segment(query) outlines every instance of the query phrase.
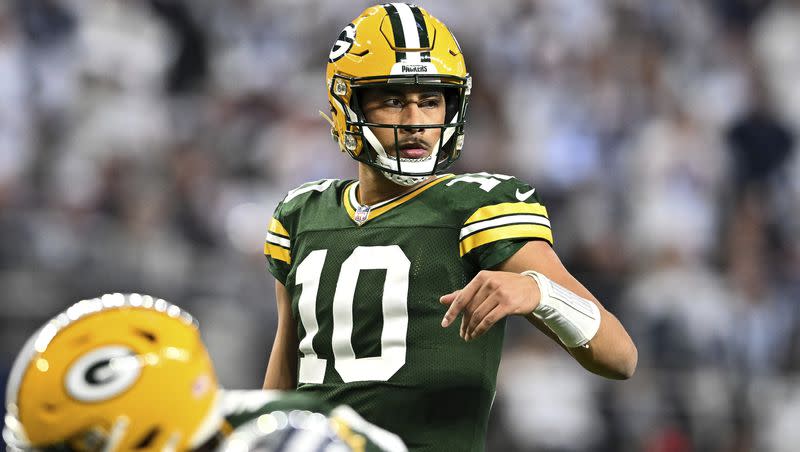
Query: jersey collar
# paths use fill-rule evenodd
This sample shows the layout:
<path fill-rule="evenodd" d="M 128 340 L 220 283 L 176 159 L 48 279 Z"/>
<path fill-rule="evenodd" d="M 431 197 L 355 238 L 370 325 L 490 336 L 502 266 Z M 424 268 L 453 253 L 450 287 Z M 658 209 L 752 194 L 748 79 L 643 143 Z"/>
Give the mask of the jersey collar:
<path fill-rule="evenodd" d="M 418 196 L 432 187 L 453 177 L 453 174 L 440 175 L 436 178 L 407 193 L 375 204 L 370 206 L 359 204 L 356 197 L 357 189 L 359 182 L 355 181 L 346 187 L 343 194 L 343 204 L 350 218 L 359 226 Z"/>

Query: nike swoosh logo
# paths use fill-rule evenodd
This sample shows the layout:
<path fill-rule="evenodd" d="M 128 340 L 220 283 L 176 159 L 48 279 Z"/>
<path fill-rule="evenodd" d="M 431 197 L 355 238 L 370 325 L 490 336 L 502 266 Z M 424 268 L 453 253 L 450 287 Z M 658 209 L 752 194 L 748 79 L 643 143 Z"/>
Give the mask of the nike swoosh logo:
<path fill-rule="evenodd" d="M 520 192 L 518 188 L 516 191 L 516 198 L 520 201 L 524 201 L 528 199 L 535 191 L 535 188 L 523 193 Z"/>

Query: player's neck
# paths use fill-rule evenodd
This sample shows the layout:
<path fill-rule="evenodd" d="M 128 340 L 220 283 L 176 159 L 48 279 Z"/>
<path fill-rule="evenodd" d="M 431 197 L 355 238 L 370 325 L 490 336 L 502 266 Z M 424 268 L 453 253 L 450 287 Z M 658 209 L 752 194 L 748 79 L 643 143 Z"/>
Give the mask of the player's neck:
<path fill-rule="evenodd" d="M 407 193 L 437 177 L 432 175 L 419 183 L 409 186 L 400 185 L 391 181 L 376 169 L 364 164 L 359 164 L 358 176 L 359 182 L 357 193 L 358 203 L 365 205 L 373 205 L 378 203 Z"/>

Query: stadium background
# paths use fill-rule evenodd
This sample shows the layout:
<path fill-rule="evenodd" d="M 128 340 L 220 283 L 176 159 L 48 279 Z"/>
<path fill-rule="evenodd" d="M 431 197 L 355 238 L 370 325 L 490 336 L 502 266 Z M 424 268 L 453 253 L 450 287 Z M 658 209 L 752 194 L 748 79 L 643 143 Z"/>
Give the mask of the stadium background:
<path fill-rule="evenodd" d="M 592 377 L 523 321 L 510 321 L 488 450 L 585 451 L 796 451 L 800 440 L 800 176 L 796 137 L 800 123 L 800 6 L 797 1 L 525 0 L 498 2 L 442 0 L 419 3 L 450 26 L 462 45 L 475 82 L 464 154 L 455 172 L 489 171 L 516 175 L 536 186 L 551 211 L 557 250 L 570 269 L 624 322 L 638 344 L 640 360 L 636 377 L 622 384 Z M 271 211 L 287 190 L 314 178 L 354 176 L 354 162 L 337 151 L 317 110 L 326 110 L 323 74 L 328 49 L 342 27 L 369 3 L 340 0 L 15 0 L 0 2 L 0 381 L 3 385 L 12 360 L 25 338 L 43 321 L 76 300 L 110 291 L 142 291 L 166 298 L 197 314 L 223 383 L 231 388 L 260 386 L 275 327 L 273 283 L 265 268 L 261 247 Z"/>

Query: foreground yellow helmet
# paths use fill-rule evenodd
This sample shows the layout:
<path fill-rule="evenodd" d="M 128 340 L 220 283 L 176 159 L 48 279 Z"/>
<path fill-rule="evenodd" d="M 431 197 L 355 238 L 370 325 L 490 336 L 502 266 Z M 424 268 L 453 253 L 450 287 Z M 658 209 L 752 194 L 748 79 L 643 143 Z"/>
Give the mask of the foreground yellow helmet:
<path fill-rule="evenodd" d="M 213 367 L 193 318 L 176 306 L 150 296 L 134 294 L 109 294 L 95 299 L 80 301 L 47 323 L 30 338 L 14 363 L 7 389 L 7 412 L 3 434 L 10 450 L 147 451 L 186 450 L 203 442 L 215 433 L 222 421 L 214 405 L 219 392 Z"/>
<path fill-rule="evenodd" d="M 344 28 L 330 51 L 326 74 L 329 101 L 332 109 L 332 134 L 342 150 L 347 152 L 355 159 L 378 169 L 390 179 L 399 184 L 411 185 L 447 168 L 459 157 L 463 144 L 465 117 L 471 86 L 460 47 L 452 34 L 445 25 L 422 8 L 407 3 L 389 3 L 368 8 Z M 441 130 L 441 137 L 431 156 L 421 159 L 403 159 L 388 155 L 373 132 L 372 128 L 393 128 L 397 138 L 399 125 L 367 123 L 358 103 L 358 89 L 380 84 L 410 84 L 443 88 L 447 108 L 445 122 L 441 124 L 414 125 L 415 128 L 437 128 Z"/>

